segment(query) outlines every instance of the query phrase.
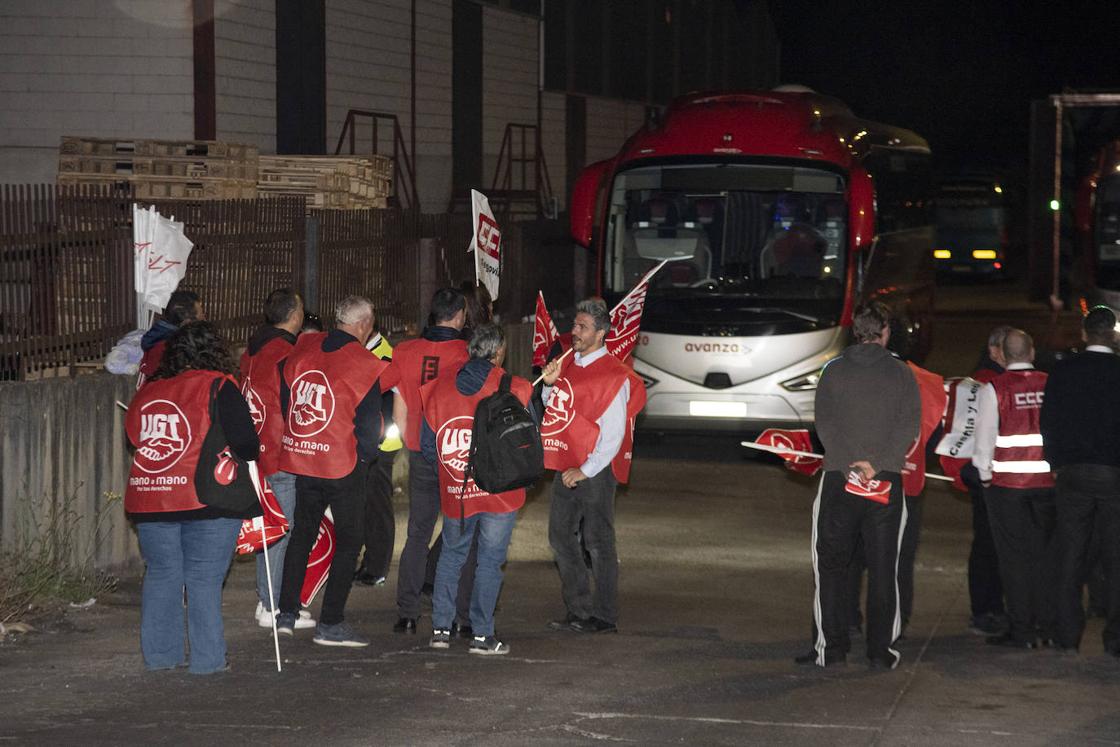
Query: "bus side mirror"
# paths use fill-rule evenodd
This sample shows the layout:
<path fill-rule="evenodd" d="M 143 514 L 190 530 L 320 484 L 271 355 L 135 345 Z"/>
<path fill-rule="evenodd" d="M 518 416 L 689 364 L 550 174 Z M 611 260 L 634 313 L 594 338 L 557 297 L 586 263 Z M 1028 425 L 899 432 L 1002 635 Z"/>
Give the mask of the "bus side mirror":
<path fill-rule="evenodd" d="M 569 209 L 570 234 L 575 242 L 586 248 L 591 246 L 601 180 L 608 164 L 607 160 L 592 164 L 583 170 L 577 179 L 573 188 Z"/>
<path fill-rule="evenodd" d="M 848 189 L 849 219 L 849 254 L 856 268 L 856 286 L 857 294 L 862 294 L 865 277 L 874 254 L 875 220 L 875 194 L 873 180 L 869 173 L 861 166 L 856 166 L 850 171 Z M 865 261 L 863 250 L 869 247 Z"/>

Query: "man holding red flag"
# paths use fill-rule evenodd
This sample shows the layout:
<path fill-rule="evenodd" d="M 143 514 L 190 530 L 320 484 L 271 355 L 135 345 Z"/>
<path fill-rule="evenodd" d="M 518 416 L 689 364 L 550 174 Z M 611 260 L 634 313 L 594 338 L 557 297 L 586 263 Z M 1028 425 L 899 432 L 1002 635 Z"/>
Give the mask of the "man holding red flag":
<path fill-rule="evenodd" d="M 628 480 L 631 459 L 634 419 L 645 403 L 645 388 L 632 370 L 607 350 L 605 344 L 612 322 L 603 299 L 592 298 L 578 304 L 572 331 L 573 358 L 552 361 L 543 370 L 545 411 L 541 428 L 546 468 L 556 470 L 551 499 L 549 537 L 559 571 L 567 616 L 549 624 L 554 630 L 568 629 L 589 633 L 617 632 L 617 597 L 618 567 L 614 526 L 614 501 L 617 484 Z M 589 574 L 580 540 L 582 521 L 582 540 L 592 561 Z"/>

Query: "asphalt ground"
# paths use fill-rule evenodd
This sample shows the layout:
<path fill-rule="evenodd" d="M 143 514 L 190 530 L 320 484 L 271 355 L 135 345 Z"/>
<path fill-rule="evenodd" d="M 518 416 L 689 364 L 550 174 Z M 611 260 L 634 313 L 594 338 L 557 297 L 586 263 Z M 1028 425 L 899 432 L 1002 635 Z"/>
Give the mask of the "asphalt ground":
<path fill-rule="evenodd" d="M 373 641 L 366 649 L 325 648 L 312 644 L 309 630 L 281 642 L 284 672 L 276 673 L 271 636 L 254 621 L 253 563 L 235 562 L 223 600 L 231 672 L 199 678 L 182 671 L 146 673 L 140 659 L 138 578 L 125 579 L 120 590 L 89 608 L 71 611 L 59 626 L 0 645 L 0 742 L 46 744 L 210 744 L 244 740 L 273 744 L 567 744 L 620 742 L 646 744 L 877 744 L 992 745 L 1120 744 L 1120 662 L 1102 652 L 1099 619 L 1090 621 L 1080 656 L 992 648 L 967 631 L 968 603 L 965 574 L 970 532 L 968 499 L 939 484 L 927 487 L 913 619 L 899 647 L 904 659 L 894 672 L 870 672 L 863 664 L 863 645 L 856 642 L 846 667 L 822 669 L 794 665 L 792 658 L 808 649 L 813 578 L 809 561 L 810 513 L 816 481 L 792 474 L 766 455 L 746 454 L 732 439 L 674 438 L 641 440 L 631 485 L 620 491 L 617 504 L 621 617 L 619 634 L 599 636 L 549 631 L 546 622 L 564 613 L 547 542 L 548 486 L 533 493 L 515 528 L 497 619 L 498 634 L 513 647 L 508 657 L 469 657 L 463 640 L 444 653 L 427 648 L 430 620 L 425 614 L 419 636 L 393 634 L 395 584 L 353 589 L 347 618 Z M 962 347 L 985 337 L 990 311 L 969 324 L 967 309 L 957 312 L 969 332 L 948 337 Z M 398 553 L 406 516 L 403 496 L 398 496 Z"/>

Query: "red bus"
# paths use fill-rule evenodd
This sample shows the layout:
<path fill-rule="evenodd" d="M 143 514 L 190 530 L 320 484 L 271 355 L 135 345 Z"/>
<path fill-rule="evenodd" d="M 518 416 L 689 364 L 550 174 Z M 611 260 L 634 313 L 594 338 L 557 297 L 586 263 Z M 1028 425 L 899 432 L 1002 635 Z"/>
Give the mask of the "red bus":
<path fill-rule="evenodd" d="M 576 241 L 595 252 L 599 292 L 610 302 L 620 297 L 650 268 L 665 257 L 691 257 L 668 265 L 651 282 L 634 364 L 650 390 L 642 425 L 653 430 L 757 430 L 764 427 L 812 425 L 815 384 L 822 366 L 847 345 L 853 308 L 864 298 L 879 297 L 908 315 L 918 348 L 928 348 L 934 283 L 930 153 L 927 142 L 913 132 L 857 118 L 842 102 L 803 89 L 696 94 L 677 99 L 659 123 L 634 133 L 615 157 L 588 166 L 578 178 L 571 198 L 571 231 Z"/>
<path fill-rule="evenodd" d="M 1081 181 L 1076 194 L 1075 211 L 1078 250 L 1074 270 L 1074 281 L 1080 293 L 1079 304 L 1084 314 L 1093 305 L 1103 304 L 1120 311 L 1120 139 L 1107 144 L 1095 154 L 1090 171 Z"/>

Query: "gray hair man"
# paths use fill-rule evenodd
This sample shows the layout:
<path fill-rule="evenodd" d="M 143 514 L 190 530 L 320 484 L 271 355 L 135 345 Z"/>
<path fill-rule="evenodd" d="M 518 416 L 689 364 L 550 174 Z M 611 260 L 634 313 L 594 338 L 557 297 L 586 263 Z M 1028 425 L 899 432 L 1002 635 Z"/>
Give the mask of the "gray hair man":
<path fill-rule="evenodd" d="M 281 408 L 285 417 L 280 469 L 296 475 L 295 525 L 284 562 L 277 630 L 290 636 L 294 631 L 308 559 L 326 509 L 332 510 L 335 532 L 335 549 L 314 642 L 330 646 L 367 646 L 369 641 L 357 634 L 343 616 L 362 539 L 366 481 L 371 465 L 377 461 L 382 429 L 380 380 L 388 364 L 364 350 L 374 327 L 373 303 L 361 296 L 348 296 L 336 306 L 336 328 L 326 333 L 305 333 L 285 361 L 281 378 Z"/>
<path fill-rule="evenodd" d="M 593 298 L 578 303 L 572 329 L 572 358 L 551 361 L 543 370 L 545 412 L 541 428 L 546 468 L 556 470 L 550 508 L 549 537 L 560 575 L 566 616 L 549 624 L 552 629 L 590 633 L 617 632 L 618 608 L 617 604 L 618 566 L 614 526 L 614 501 L 617 484 L 628 480 L 631 457 L 633 417 L 645 402 L 644 388 L 631 369 L 609 353 L 604 344 L 610 328 L 610 315 L 603 299 Z M 591 558 L 591 570 L 585 565 L 581 537 Z"/>

